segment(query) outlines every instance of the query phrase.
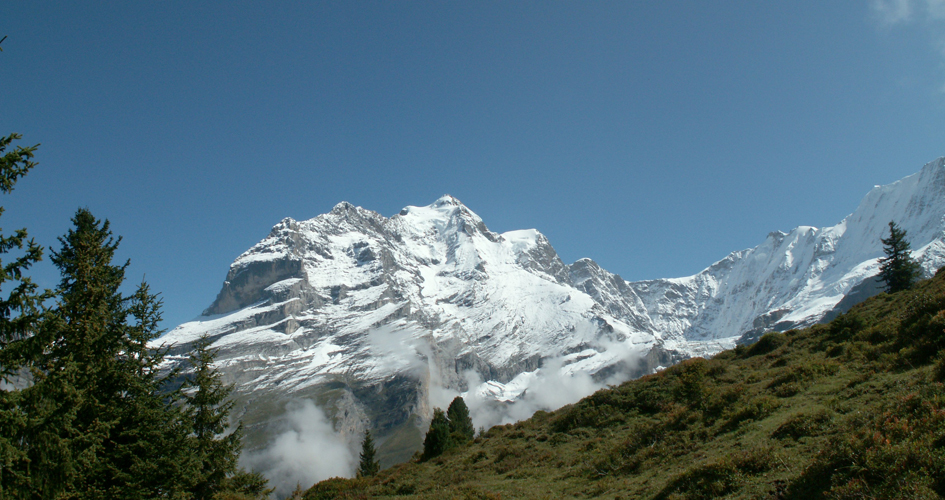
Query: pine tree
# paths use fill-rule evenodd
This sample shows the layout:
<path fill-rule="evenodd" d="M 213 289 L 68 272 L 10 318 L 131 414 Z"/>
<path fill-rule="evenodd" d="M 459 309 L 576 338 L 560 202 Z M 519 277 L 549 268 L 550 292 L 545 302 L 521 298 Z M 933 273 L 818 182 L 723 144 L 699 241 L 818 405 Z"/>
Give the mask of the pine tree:
<path fill-rule="evenodd" d="M 127 264 L 116 265 L 111 262 L 120 240 L 112 237 L 108 221 L 98 221 L 87 209 L 80 209 L 73 219 L 74 227 L 61 239 L 62 249 L 52 254 L 52 260 L 62 274 L 56 306 L 47 311 L 33 338 L 44 348 L 34 371 L 34 385 L 26 389 L 22 406 L 35 424 L 26 436 L 34 492 L 41 498 L 163 498 L 183 495 L 187 485 L 183 465 L 188 463 L 187 435 L 190 430 L 176 402 L 180 394 L 164 392 L 168 377 L 157 374 L 164 352 L 150 349 L 148 343 L 159 336 L 160 302 L 143 283 L 132 297 L 124 297 L 119 291 Z"/>
<path fill-rule="evenodd" d="M 187 466 L 192 460 L 187 445 L 190 428 L 181 405 L 182 397 L 179 391 L 168 392 L 169 381 L 179 375 L 176 369 L 162 375 L 159 368 L 164 359 L 165 349 L 150 349 L 149 344 L 164 332 L 159 329 L 161 300 L 151 293 L 148 284 L 141 283 L 135 293 L 129 298 L 127 310 L 133 322 L 126 325 L 126 333 L 121 338 L 124 345 L 114 362 L 122 368 L 118 374 L 125 379 L 119 382 L 123 393 L 122 404 L 114 409 L 119 421 L 110 436 L 105 471 L 99 474 L 99 478 L 111 478 L 110 497 L 164 498 L 171 492 L 183 493 L 190 483 Z"/>
<path fill-rule="evenodd" d="M 439 408 L 434 408 L 434 414 L 428 431 L 424 440 L 424 450 L 420 460 L 425 461 L 440 455 L 447 450 L 453 447 L 449 421 L 443 411 Z"/>
<path fill-rule="evenodd" d="M 8 235 L 0 235 L 0 257 L 14 251 L 21 254 L 5 264 L 0 263 L 0 287 L 10 290 L 7 295 L 0 296 L 0 381 L 11 385 L 31 368 L 38 350 L 32 338 L 41 315 L 43 301 L 50 297 L 50 292 L 38 292 L 37 287 L 24 273 L 35 263 L 42 259 L 42 248 L 30 239 L 25 228 Z M 30 498 L 31 483 L 28 450 L 29 419 L 22 406 L 23 390 L 8 387 L 0 389 L 0 498 Z M 17 181 L 37 164 L 32 160 L 38 145 L 26 148 L 18 146 L 12 151 L 4 153 L 13 142 L 22 138 L 18 133 L 0 138 L 0 192 L 10 193 Z"/>
<path fill-rule="evenodd" d="M 184 384 L 185 397 L 188 405 L 188 414 L 193 422 L 191 444 L 192 452 L 196 459 L 194 495 L 198 500 L 209 499 L 216 493 L 226 490 L 228 486 L 228 477 L 237 473 L 237 465 L 242 445 L 242 424 L 231 433 L 225 436 L 229 413 L 233 406 L 233 402 L 227 399 L 233 387 L 224 385 L 219 374 L 212 367 L 215 351 L 210 348 L 210 340 L 204 336 L 194 343 L 190 357 L 190 362 L 194 369 L 193 377 Z"/>
<path fill-rule="evenodd" d="M 885 283 L 887 293 L 893 293 L 910 288 L 920 276 L 920 266 L 911 258 L 910 246 L 906 239 L 906 231 L 899 228 L 894 222 L 889 221 L 890 234 L 889 238 L 881 239 L 886 257 L 880 259 L 880 277 Z"/>
<path fill-rule="evenodd" d="M 5 265 L 0 265 L 0 286 L 12 282 L 12 288 L 8 295 L 0 298 L 0 377 L 7 382 L 34 357 L 30 351 L 29 340 L 38 320 L 42 302 L 50 297 L 50 292 L 41 293 L 37 292 L 37 287 L 24 273 L 34 264 L 42 260 L 43 249 L 31 239 L 27 240 L 28 235 L 26 229 L 19 229 L 9 236 L 0 235 L 0 256 L 16 250 L 24 253 Z M 32 159 L 38 145 L 25 148 L 18 146 L 13 151 L 3 154 L 12 141 L 22 138 L 18 133 L 0 138 L 0 192 L 8 194 L 12 191 L 16 182 L 37 164 Z M 0 207 L 0 215 L 4 209 Z"/>
<path fill-rule="evenodd" d="M 456 396 L 447 409 L 447 416 L 453 440 L 459 444 L 463 444 L 472 440 L 475 433 L 475 428 L 469 414 L 469 411 L 462 397 Z"/>
<path fill-rule="evenodd" d="M 375 457 L 376 451 L 374 443 L 371 435 L 370 430 L 366 430 L 362 443 L 362 450 L 360 454 L 360 460 L 357 473 L 358 477 L 368 477 L 376 475 L 380 468 L 378 462 Z"/>
<path fill-rule="evenodd" d="M 29 418 L 19 442 L 30 461 L 30 495 L 34 498 L 173 498 L 187 495 L 187 465 L 192 462 L 187 444 L 190 428 L 180 407 L 180 393 L 165 390 L 172 373 L 160 375 L 158 369 L 165 351 L 151 349 L 148 344 L 160 335 L 160 301 L 143 282 L 132 297 L 124 297 L 119 291 L 127 264 L 117 265 L 111 263 L 119 241 L 112 237 L 108 221 L 98 221 L 87 209 L 80 209 L 73 219 L 74 226 L 60 241 L 63 247 L 51 256 L 62 275 L 55 306 L 46 311 L 29 339 L 36 353 L 33 362 L 33 384 L 22 391 L 18 406 Z"/>
<path fill-rule="evenodd" d="M 33 385 L 27 391 L 27 411 L 37 424 L 30 437 L 33 487 L 44 497 L 65 496 L 69 497 L 104 496 L 110 481 L 99 474 L 110 468 L 105 457 L 111 451 L 105 448 L 119 420 L 116 410 L 122 405 L 123 381 L 116 358 L 123 352 L 126 314 L 125 303 L 119 291 L 126 265 L 112 265 L 112 259 L 118 244 L 112 237 L 108 222 L 97 221 L 87 209 L 80 209 L 73 218 L 74 228 L 61 238 L 62 250 L 52 253 L 51 260 L 63 276 L 57 291 L 57 304 L 46 314 L 35 337 L 44 347 Z"/>
<path fill-rule="evenodd" d="M 220 483 L 219 491 L 235 492 L 242 498 L 267 498 L 271 491 L 264 476 L 235 469 L 240 450 L 240 432 L 218 439 L 231 406 L 224 401 L 228 392 L 211 372 L 198 366 L 197 389 L 187 408 L 179 391 L 167 391 L 168 382 L 179 372 L 159 374 L 165 351 L 148 347 L 160 334 L 160 301 L 143 282 L 131 298 L 119 293 L 126 266 L 111 263 L 121 238 L 113 238 L 107 221 L 98 221 L 87 209 L 80 209 L 73 219 L 74 228 L 59 240 L 63 248 L 51 256 L 62 277 L 57 291 L 40 293 L 24 272 L 42 257 L 42 250 L 22 229 L 9 236 L 0 235 L 0 256 L 16 251 L 20 255 L 0 267 L 0 284 L 10 290 L 0 298 L 0 380 L 9 383 L 28 374 L 29 383 L 23 388 L 0 387 L 0 498 L 75 498 L 190 498 L 207 483 Z M 18 179 L 36 165 L 32 160 L 36 146 L 3 153 L 19 135 L 0 137 L 0 192 L 9 193 Z M 208 367 L 213 357 L 197 350 L 198 365 Z M 53 296 L 57 300 L 51 308 L 43 304 Z M 195 482 L 193 470 L 202 471 Z"/>

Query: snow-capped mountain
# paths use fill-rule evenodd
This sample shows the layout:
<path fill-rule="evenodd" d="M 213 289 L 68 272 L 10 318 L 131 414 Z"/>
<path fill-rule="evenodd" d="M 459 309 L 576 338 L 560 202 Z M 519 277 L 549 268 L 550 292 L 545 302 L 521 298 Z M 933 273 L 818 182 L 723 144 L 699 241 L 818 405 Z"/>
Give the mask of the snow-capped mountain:
<path fill-rule="evenodd" d="M 748 334 L 751 338 L 766 330 L 784 331 L 790 328 L 809 325 L 847 309 L 857 301 L 841 301 L 848 296 L 864 299 L 880 291 L 882 287 L 872 279 L 879 271 L 878 258 L 883 256 L 881 238 L 889 236 L 888 222 L 894 221 L 906 231 L 916 259 L 921 263 L 924 274 L 928 277 L 945 263 L 945 157 L 927 164 L 917 173 L 889 185 L 873 187 L 854 212 L 835 226 L 824 228 L 801 226 L 788 233 L 773 232 L 756 248 L 734 252 L 694 276 L 631 283 L 630 287 L 642 300 L 655 329 L 667 336 L 680 335 L 690 340 L 715 339 Z"/>
<path fill-rule="evenodd" d="M 625 284 L 592 264 L 565 265 L 543 235 L 533 229 L 493 234 L 476 214 L 448 195 L 425 207 L 407 207 L 391 218 L 342 202 L 329 213 L 307 221 L 283 220 L 273 228 L 269 236 L 236 259 L 216 300 L 200 319 L 172 330 L 160 341 L 181 346 L 172 353 L 182 354 L 187 344 L 204 334 L 214 339 L 219 368 L 235 386 L 245 424 L 265 422 L 289 400 L 303 398 L 315 399 L 335 420 L 341 430 L 355 437 L 369 425 L 382 440 L 396 433 L 408 433 L 395 440 L 402 448 L 387 451 L 399 458 L 410 455 L 421 441 L 417 423 L 429 417 L 431 404 L 444 405 L 430 393 L 472 391 L 503 400 L 520 398 L 543 367 L 553 362 L 555 377 L 590 374 L 601 380 L 639 375 L 672 361 L 672 353 L 646 355 L 664 342 L 661 335 L 614 315 L 645 322 L 643 305 L 592 287 L 592 281 L 619 282 L 618 292 L 629 292 Z M 573 287 L 572 267 L 584 276 L 583 287 Z M 614 299 L 612 303 L 600 303 L 587 292 Z"/>
<path fill-rule="evenodd" d="M 904 228 L 927 275 L 945 263 L 945 159 L 938 159 L 915 174 L 890 185 L 873 188 L 853 214 L 831 228 L 799 227 L 788 233 L 774 232 L 756 248 L 734 252 L 695 276 L 628 283 L 586 258 L 565 265 L 545 237 L 535 229 L 493 234 L 476 214 L 448 195 L 425 207 L 407 207 L 391 218 L 342 202 L 329 213 L 306 221 L 282 220 L 267 237 L 234 260 L 219 296 L 198 320 L 178 326 L 159 341 L 175 345 L 172 361 L 184 355 L 190 342 L 203 335 L 211 336 L 218 351 L 217 366 L 236 387 L 237 415 L 249 428 L 249 447 L 262 447 L 274 432 L 288 401 L 311 399 L 332 418 L 336 430 L 356 442 L 364 428 L 371 428 L 381 443 L 381 457 L 388 463 L 408 457 L 421 443 L 421 428 L 435 405 L 443 406 L 457 393 L 465 394 L 481 424 L 528 416 L 527 412 L 571 402 L 604 384 L 640 375 L 692 355 L 708 355 L 730 346 L 740 337 L 814 323 L 872 292 L 888 221 L 894 220 Z"/>

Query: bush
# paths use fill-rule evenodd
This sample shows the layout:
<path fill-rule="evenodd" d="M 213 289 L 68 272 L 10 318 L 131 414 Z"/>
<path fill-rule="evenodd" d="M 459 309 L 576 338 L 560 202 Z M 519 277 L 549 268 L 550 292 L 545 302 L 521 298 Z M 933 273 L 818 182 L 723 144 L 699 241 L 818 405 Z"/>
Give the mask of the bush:
<path fill-rule="evenodd" d="M 781 391 L 780 397 L 785 397 L 785 393 L 789 396 L 799 392 L 803 385 L 822 376 L 831 375 L 835 374 L 839 369 L 839 364 L 833 361 L 818 362 L 808 361 L 785 369 L 768 384 L 768 389 L 774 389 L 786 384 L 796 384 L 796 387 L 788 391 Z"/>
<path fill-rule="evenodd" d="M 945 382 L 945 356 L 940 356 L 935 364 L 933 368 L 932 377 L 933 380 L 939 382 Z"/>
<path fill-rule="evenodd" d="M 708 362 L 701 358 L 695 358 L 680 363 L 673 371 L 678 382 L 674 392 L 677 399 L 693 408 L 702 409 L 708 395 L 706 385 L 706 381 L 708 369 Z"/>
<path fill-rule="evenodd" d="M 307 500 L 359 499 L 365 499 L 369 497 L 362 491 L 368 483 L 365 479 L 350 479 L 335 477 L 315 484 L 313 487 L 306 491 L 303 498 Z"/>
<path fill-rule="evenodd" d="M 723 427 L 727 431 L 733 430 L 739 426 L 742 422 L 760 420 L 768 415 L 780 406 L 780 402 L 773 398 L 766 396 L 760 396 L 753 399 L 746 404 L 737 405 L 732 409 L 732 413 Z"/>
<path fill-rule="evenodd" d="M 787 339 L 785 335 L 778 333 L 772 332 L 763 335 L 759 340 L 748 348 L 747 352 L 747 356 L 755 356 L 769 353 L 779 348 L 787 343 Z"/>
<path fill-rule="evenodd" d="M 693 467 L 670 481 L 654 498 L 658 500 L 667 499 L 693 499 L 718 498 L 734 491 L 740 482 L 740 474 L 738 468 L 729 460 L 723 460 L 718 462 Z"/>
<path fill-rule="evenodd" d="M 810 467 L 790 485 L 789 495 L 796 498 L 810 498 L 824 496 L 835 498 L 934 498 L 945 493 L 945 459 L 940 450 L 945 437 L 945 406 L 939 394 L 924 395 L 911 393 L 897 397 L 889 396 L 893 401 L 886 405 L 886 410 L 869 421 L 851 420 L 843 426 L 843 434 L 831 441 Z"/>
<path fill-rule="evenodd" d="M 775 430 L 771 435 L 772 438 L 781 440 L 790 438 L 796 440 L 802 437 L 818 435 L 828 428 L 832 419 L 831 415 L 826 410 L 821 410 L 811 413 L 802 413 L 796 414 L 791 417 Z"/>

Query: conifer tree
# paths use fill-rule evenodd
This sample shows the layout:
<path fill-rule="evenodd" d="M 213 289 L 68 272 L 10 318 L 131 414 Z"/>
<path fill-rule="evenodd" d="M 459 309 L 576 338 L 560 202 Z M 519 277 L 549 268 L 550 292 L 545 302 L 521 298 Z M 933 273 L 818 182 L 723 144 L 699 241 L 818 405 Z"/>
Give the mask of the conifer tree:
<path fill-rule="evenodd" d="M 894 222 L 889 221 L 890 234 L 889 238 L 881 239 L 886 257 L 880 259 L 880 277 L 885 283 L 887 293 L 893 293 L 910 288 L 920 276 L 920 266 L 911 258 L 910 246 L 906 238 L 906 231 L 899 228 Z"/>
<path fill-rule="evenodd" d="M 475 432 L 475 428 L 471 419 L 468 408 L 465 403 L 462 397 L 456 396 L 449 406 L 447 412 L 452 438 L 456 443 L 461 444 L 468 442 L 473 439 Z"/>
<path fill-rule="evenodd" d="M 376 475 L 380 468 L 379 463 L 375 458 L 376 452 L 375 446 L 371 435 L 370 430 L 366 430 L 364 436 L 362 443 L 362 450 L 360 454 L 360 460 L 357 475 L 359 477 L 368 477 Z"/>
<path fill-rule="evenodd" d="M 88 210 L 80 209 L 73 218 L 74 228 L 59 240 L 63 247 L 50 258 L 62 275 L 55 307 L 47 313 L 36 335 L 44 348 L 34 385 L 28 389 L 29 400 L 28 411 L 38 424 L 32 435 L 30 454 L 34 487 L 45 497 L 65 496 L 80 497 L 109 488 L 99 482 L 98 472 L 108 468 L 105 446 L 119 419 L 114 411 L 120 406 L 123 386 L 116 358 L 122 351 L 126 313 L 124 301 L 118 289 L 122 282 L 126 265 L 112 265 L 112 259 L 118 244 L 112 237 L 108 222 L 97 221 Z"/>
<path fill-rule="evenodd" d="M 22 388 L 10 387 L 28 372 L 38 350 L 31 339 L 41 315 L 43 301 L 50 296 L 49 292 L 39 293 L 34 283 L 24 273 L 42 258 L 42 248 L 29 238 L 26 229 L 20 229 L 9 235 L 0 235 L 0 257 L 14 251 L 20 254 L 6 263 L 0 262 L 0 288 L 10 291 L 0 297 L 0 380 L 9 386 L 0 388 L 0 498 L 30 498 L 30 479 L 26 437 L 28 433 L 29 420 L 22 406 Z M 11 193 L 17 180 L 37 165 L 32 159 L 38 146 L 26 147 L 17 146 L 14 150 L 5 153 L 6 149 L 22 136 L 16 133 L 0 138 L 0 192 Z"/>
<path fill-rule="evenodd" d="M 210 340 L 205 336 L 193 343 L 190 361 L 194 369 L 193 377 L 184 383 L 184 392 L 188 407 L 188 414 L 193 422 L 191 444 L 192 452 L 196 460 L 196 466 L 193 472 L 195 480 L 194 495 L 198 500 L 209 499 L 216 493 L 227 489 L 229 476 L 237 473 L 237 464 L 241 450 L 242 423 L 230 434 L 224 436 L 228 423 L 228 417 L 234 403 L 227 399 L 233 387 L 224 385 L 219 374 L 212 367 L 215 351 L 210 348 Z"/>
<path fill-rule="evenodd" d="M 167 392 L 168 383 L 179 374 L 177 369 L 161 375 L 159 365 L 164 361 L 165 349 L 150 349 L 149 344 L 164 332 L 159 329 L 161 300 L 151 293 L 148 285 L 142 282 L 128 301 L 128 311 L 132 322 L 126 326 L 126 334 L 122 337 L 123 351 L 116 356 L 115 363 L 122 368 L 119 373 L 125 380 L 120 382 L 124 396 L 115 411 L 118 421 L 109 439 L 106 470 L 98 473 L 100 478 L 110 478 L 114 483 L 110 491 L 112 497 L 138 498 L 163 497 L 169 492 L 184 492 L 190 483 L 187 467 L 192 460 L 187 448 L 188 433 L 190 429 L 181 405 L 182 397 L 178 391 Z"/>
<path fill-rule="evenodd" d="M 227 478 L 223 492 L 214 495 L 214 500 L 259 500 L 268 499 L 275 488 L 268 488 L 268 481 L 261 473 L 254 471 L 248 472 L 240 468 L 235 474 Z M 301 489 L 300 483 L 297 489 Z"/>
<path fill-rule="evenodd" d="M 0 286 L 11 289 L 8 295 L 0 297 L 0 375 L 6 382 L 34 358 L 25 342 L 21 342 L 29 339 L 39 317 L 42 301 L 50 297 L 50 292 L 39 293 L 35 284 L 24 273 L 34 264 L 42 260 L 43 249 L 31 239 L 27 240 L 28 236 L 26 229 L 20 229 L 8 236 L 0 234 L 0 256 L 15 250 L 23 253 L 4 265 L 0 265 Z M 13 134 L 0 138 L 0 192 L 6 194 L 11 193 L 16 182 L 37 164 L 32 160 L 38 145 L 24 148 L 18 145 L 13 151 L 3 153 L 12 142 L 21 138 L 20 134 Z M 0 207 L 0 215 L 4 208 Z"/>
<path fill-rule="evenodd" d="M 24 407 L 35 425 L 27 434 L 33 488 L 41 498 L 160 498 L 184 494 L 187 484 L 182 465 L 189 461 L 186 443 L 188 428 L 175 401 L 175 393 L 166 394 L 163 389 L 168 377 L 159 376 L 157 368 L 163 359 L 163 352 L 150 350 L 148 343 L 159 336 L 160 302 L 143 283 L 132 297 L 126 299 L 119 291 L 127 264 L 116 265 L 111 262 L 120 240 L 112 237 L 108 221 L 99 221 L 86 209 L 80 209 L 73 219 L 74 226 L 60 241 L 63 247 L 51 257 L 62 274 L 56 306 L 47 311 L 34 337 L 43 347 L 34 376 L 34 385 L 25 390 Z"/>
<path fill-rule="evenodd" d="M 185 406 L 180 391 L 167 391 L 168 382 L 179 375 L 176 370 L 161 375 L 159 369 L 166 351 L 149 347 L 160 334 L 160 301 L 143 282 L 131 298 L 119 293 L 127 263 L 117 266 L 112 261 L 120 240 L 112 237 L 108 221 L 99 221 L 86 209 L 80 209 L 73 219 L 74 228 L 59 240 L 63 248 L 51 256 L 62 277 L 57 291 L 40 293 L 24 272 L 42 257 L 42 249 L 21 229 L 8 236 L 0 235 L 0 256 L 16 251 L 19 255 L 0 267 L 0 285 L 10 291 L 0 297 L 0 379 L 8 385 L 27 374 L 30 383 L 0 387 L 0 499 L 174 498 L 209 498 L 207 483 L 215 486 L 209 490 L 233 492 L 241 498 L 267 498 L 272 491 L 260 474 L 235 469 L 240 450 L 240 431 L 216 440 L 223 431 L 230 406 L 225 400 L 228 392 L 208 368 L 213 356 L 198 346 L 196 392 Z M 0 137 L 0 192 L 9 193 L 18 179 L 36 165 L 32 160 L 36 146 L 3 152 L 19 135 Z M 54 306 L 46 308 L 43 302 L 55 296 Z"/>
<path fill-rule="evenodd" d="M 428 431 L 424 440 L 424 450 L 420 460 L 426 461 L 440 455 L 448 449 L 453 447 L 449 421 L 443 411 L 439 408 L 434 408 L 434 414 Z"/>

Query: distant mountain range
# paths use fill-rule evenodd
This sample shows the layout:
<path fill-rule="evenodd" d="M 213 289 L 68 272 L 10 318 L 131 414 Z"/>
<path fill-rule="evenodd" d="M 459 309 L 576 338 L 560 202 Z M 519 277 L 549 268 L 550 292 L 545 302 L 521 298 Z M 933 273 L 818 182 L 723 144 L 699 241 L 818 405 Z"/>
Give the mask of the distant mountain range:
<path fill-rule="evenodd" d="M 828 319 L 880 290 L 875 277 L 888 222 L 894 219 L 905 231 L 926 276 L 945 264 L 945 158 L 940 158 L 900 181 L 872 189 L 853 213 L 832 228 L 797 227 L 788 233 L 773 232 L 757 247 L 732 253 L 692 277 L 627 282 L 588 259 L 564 264 L 544 235 L 533 229 L 494 234 L 474 212 L 449 195 L 423 207 L 409 206 L 390 218 L 342 201 L 329 213 L 302 222 L 287 218 L 275 225 L 268 236 L 234 260 L 218 297 L 198 320 L 178 326 L 159 340 L 173 345 L 171 363 L 183 358 L 191 341 L 208 334 L 218 351 L 217 367 L 234 386 L 238 417 L 247 425 L 249 449 L 262 449 L 289 423 L 285 405 L 298 400 L 311 400 L 330 417 L 336 431 L 355 445 L 366 427 L 377 437 L 384 466 L 408 458 L 419 446 L 433 406 L 445 406 L 454 394 L 464 393 L 478 426 L 527 417 L 530 412 L 572 402 L 601 386 L 639 376 L 689 357 L 710 355 L 771 330 L 783 331 Z"/>

